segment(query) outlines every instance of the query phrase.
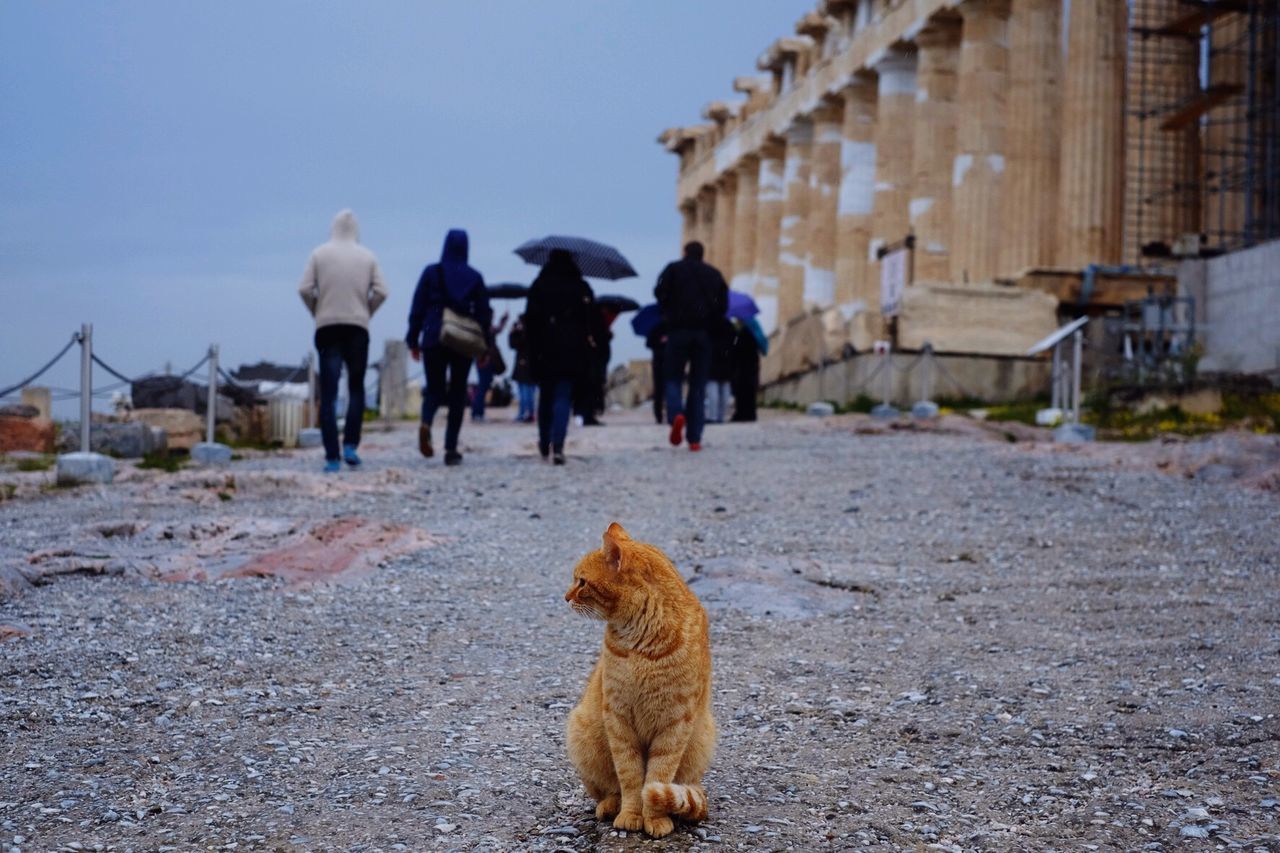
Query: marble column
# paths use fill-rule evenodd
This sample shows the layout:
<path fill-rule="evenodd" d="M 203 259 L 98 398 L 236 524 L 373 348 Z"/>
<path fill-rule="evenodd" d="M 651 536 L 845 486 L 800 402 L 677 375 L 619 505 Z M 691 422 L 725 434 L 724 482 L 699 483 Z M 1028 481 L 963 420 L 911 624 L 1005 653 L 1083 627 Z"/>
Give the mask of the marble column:
<path fill-rule="evenodd" d="M 781 326 L 800 316 L 803 310 L 803 298 L 805 271 L 808 260 L 809 177 L 813 143 L 813 123 L 807 118 L 797 117 L 787 131 L 784 182 L 784 209 L 779 238 L 779 266 L 778 321 Z"/>
<path fill-rule="evenodd" d="M 873 66 L 878 75 L 876 134 L 876 165 L 872 227 L 872 240 L 869 249 L 872 261 L 880 247 L 902 241 L 908 234 L 910 227 L 909 205 L 911 196 L 914 104 L 916 95 L 916 57 L 914 53 L 892 52 Z"/>
<path fill-rule="evenodd" d="M 1162 27 L 1185 13 L 1185 5 L 1178 0 L 1133 0 L 1130 18 L 1131 31 L 1126 86 L 1126 118 L 1125 229 L 1123 255 L 1124 263 L 1143 263 L 1141 248 L 1148 243 L 1161 242 L 1171 246 L 1183 233 L 1200 233 L 1200 123 L 1194 121 L 1177 130 L 1164 130 L 1161 126 L 1171 107 L 1191 101 L 1200 92 L 1200 37 L 1158 35 L 1144 36 L 1138 31 Z"/>
<path fill-rule="evenodd" d="M 963 17 L 957 100 L 956 152 L 952 173 L 952 212 L 951 281 L 975 283 L 991 281 L 998 271 L 1003 180 L 1005 169 L 1006 94 L 1008 82 L 1007 23 L 1009 0 L 966 0 L 958 7 Z"/>
<path fill-rule="evenodd" d="M 808 262 L 805 269 L 803 304 L 805 309 L 831 307 L 834 303 L 834 290 L 839 193 L 842 175 L 841 161 L 843 137 L 839 102 L 824 101 L 810 116 L 814 126 L 809 188 L 809 203 Z"/>
<path fill-rule="evenodd" d="M 953 17 L 931 21 L 915 38 L 918 54 L 914 123 L 914 139 L 923 142 L 913 147 L 913 177 L 909 207 L 910 227 L 916 238 L 914 261 L 914 280 L 928 282 L 950 282 L 949 246 L 952 226 L 951 207 L 951 174 L 955 153 L 957 76 L 959 60 L 960 22 Z"/>
<path fill-rule="evenodd" d="M 757 213 L 758 208 L 760 159 L 749 154 L 736 166 L 735 173 L 737 186 L 733 251 L 732 276 L 729 280 L 732 288 L 745 293 L 751 293 L 754 288 L 756 269 Z"/>
<path fill-rule="evenodd" d="M 838 206 L 835 302 L 850 313 L 861 303 L 863 308 L 878 309 L 879 285 L 873 278 L 869 255 L 872 229 L 871 225 L 875 192 L 877 85 L 873 77 L 856 77 L 840 93 L 844 101 L 842 127 L 841 181 Z"/>
<path fill-rule="evenodd" d="M 688 200 L 681 203 L 679 210 L 682 218 L 681 237 L 681 248 L 685 245 L 696 238 L 698 222 L 697 205 L 695 200 Z"/>
<path fill-rule="evenodd" d="M 736 203 L 736 182 L 732 174 L 726 174 L 717 182 L 714 227 L 711 246 L 708 247 L 708 262 L 722 272 L 727 281 L 732 277 L 733 249 Z"/>
<path fill-rule="evenodd" d="M 1210 122 L 1204 129 L 1204 187 L 1203 231 L 1211 248 L 1242 249 L 1246 220 L 1245 194 L 1238 177 L 1246 167 L 1246 148 L 1237 141 L 1247 115 L 1247 98 L 1243 92 L 1214 108 L 1209 114 Z M 1249 78 L 1246 52 L 1241 48 L 1248 40 L 1248 15 L 1232 12 L 1210 23 L 1210 56 L 1208 62 L 1208 82 L 1210 86 L 1235 85 L 1246 87 Z"/>
<path fill-rule="evenodd" d="M 1014 276 L 1027 269 L 1054 265 L 1057 233 L 1062 48 L 1061 13 L 1063 0 L 1012 0 L 1009 23 L 1009 123 L 1006 131 L 1007 163 L 1003 211 L 1003 237 L 1000 249 L 999 268 L 1001 275 Z"/>
<path fill-rule="evenodd" d="M 1124 86 L 1128 6 L 1118 0 L 1071 0 L 1066 69 L 1064 76 L 1057 264 L 1078 269 L 1092 263 L 1117 263 L 1121 258 L 1124 162 Z"/>
<path fill-rule="evenodd" d="M 779 248 L 785 198 L 785 142 L 772 137 L 759 150 L 760 161 L 758 183 L 756 258 L 756 280 L 753 294 L 760 310 L 759 321 L 767 334 L 778 328 L 780 275 Z"/>
<path fill-rule="evenodd" d="M 705 250 L 710 251 L 713 245 L 716 202 L 716 192 L 715 187 L 704 187 L 699 191 L 697 200 L 699 221 L 697 232 L 697 240 L 703 244 Z"/>

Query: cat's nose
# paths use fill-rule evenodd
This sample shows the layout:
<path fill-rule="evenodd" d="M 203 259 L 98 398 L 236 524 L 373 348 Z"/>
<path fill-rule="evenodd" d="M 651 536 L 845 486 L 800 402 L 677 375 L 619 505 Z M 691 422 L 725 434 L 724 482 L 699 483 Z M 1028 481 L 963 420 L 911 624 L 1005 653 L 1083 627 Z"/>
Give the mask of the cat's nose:
<path fill-rule="evenodd" d="M 573 592 L 572 589 L 565 593 L 564 600 L 567 602 L 572 602 L 572 596 Z"/>

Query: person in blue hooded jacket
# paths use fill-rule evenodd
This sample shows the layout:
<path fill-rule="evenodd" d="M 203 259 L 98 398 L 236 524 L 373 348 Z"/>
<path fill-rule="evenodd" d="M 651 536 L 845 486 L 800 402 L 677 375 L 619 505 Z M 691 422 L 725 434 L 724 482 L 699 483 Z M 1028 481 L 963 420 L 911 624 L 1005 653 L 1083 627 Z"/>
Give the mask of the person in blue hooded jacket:
<path fill-rule="evenodd" d="M 422 360 L 426 379 L 419 432 L 419 449 L 426 458 L 433 455 L 431 428 L 436 411 L 443 401 L 448 409 L 445 438 L 445 464 L 451 466 L 461 464 L 462 456 L 458 449 L 458 441 L 466 406 L 467 381 L 472 361 L 470 357 L 455 352 L 439 343 L 443 311 L 446 306 L 477 321 L 482 329 L 491 329 L 492 313 L 482 275 L 468 264 L 468 237 L 465 230 L 453 229 L 446 234 L 440 261 L 425 268 L 420 276 L 413 299 L 406 342 L 415 361 Z"/>

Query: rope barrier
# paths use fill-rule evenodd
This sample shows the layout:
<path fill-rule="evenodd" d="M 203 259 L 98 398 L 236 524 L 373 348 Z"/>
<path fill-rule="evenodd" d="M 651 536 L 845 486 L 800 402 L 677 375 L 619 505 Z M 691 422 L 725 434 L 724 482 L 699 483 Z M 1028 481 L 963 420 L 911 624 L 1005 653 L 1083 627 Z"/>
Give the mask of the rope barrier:
<path fill-rule="evenodd" d="M 951 383 L 960 393 L 962 397 L 970 397 L 968 390 L 946 369 L 939 359 L 934 358 L 933 363 L 941 375 L 948 379 Z"/>
<path fill-rule="evenodd" d="M 91 356 L 94 363 L 111 375 L 125 384 L 135 384 L 151 378 L 168 378 L 173 380 L 175 387 L 188 378 L 208 362 L 209 358 L 208 353 L 198 362 L 184 373 L 177 376 L 170 376 L 166 374 L 159 374 L 151 373 L 135 378 L 127 376 L 109 365 L 95 353 Z"/>
<path fill-rule="evenodd" d="M 37 379 L 57 363 L 80 339 L 79 333 L 75 333 L 67 344 L 46 364 L 33 374 L 15 385 L 0 390 L 0 397 L 6 396 L 25 387 Z"/>

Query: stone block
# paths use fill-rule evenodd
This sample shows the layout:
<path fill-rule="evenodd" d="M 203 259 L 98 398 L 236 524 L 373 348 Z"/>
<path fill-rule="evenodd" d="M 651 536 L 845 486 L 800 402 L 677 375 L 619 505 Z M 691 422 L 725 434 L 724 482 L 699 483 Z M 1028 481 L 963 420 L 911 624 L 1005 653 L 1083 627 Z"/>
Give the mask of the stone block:
<path fill-rule="evenodd" d="M 1060 408 L 1056 408 L 1051 407 L 1036 411 L 1035 421 L 1038 426 L 1055 426 L 1061 423 L 1064 417 L 1064 411 Z"/>
<path fill-rule="evenodd" d="M 57 460 L 57 484 L 62 485 L 107 484 L 112 482 L 115 470 L 115 461 L 109 457 L 93 452 L 73 452 L 60 455 Z"/>
<path fill-rule="evenodd" d="M 899 321 L 899 347 L 908 350 L 918 350 L 931 343 L 936 352 L 1021 356 L 1032 346 L 1057 328 L 1057 301 L 1047 294 L 1010 287 L 993 285 L 951 286 L 945 285 L 916 285 L 905 289 Z"/>
<path fill-rule="evenodd" d="M 0 453 L 8 453 L 16 451 L 27 451 L 45 454 L 54 452 L 55 443 L 55 428 L 53 422 L 45 418 L 5 415 L 0 415 Z"/>
<path fill-rule="evenodd" d="M 90 451 L 120 458 L 139 458 L 162 449 L 164 445 L 157 445 L 156 438 L 150 425 L 137 421 L 121 422 L 93 422 L 90 428 Z M 79 423 L 67 424 L 59 438 L 59 449 L 65 452 L 76 450 L 79 446 L 80 438 Z"/>
<path fill-rule="evenodd" d="M 834 415 L 835 411 L 834 407 L 831 403 L 824 401 L 817 401 L 809 405 L 807 409 L 807 414 L 811 416 L 820 417 L 828 417 Z"/>
<path fill-rule="evenodd" d="M 22 389 L 21 394 L 21 403 L 38 409 L 38 417 L 52 420 L 52 406 L 51 391 L 48 387 L 29 386 Z"/>
<path fill-rule="evenodd" d="M 319 428 L 309 428 L 299 430 L 297 446 L 301 448 L 309 448 L 322 446 L 323 442 L 322 432 Z"/>
<path fill-rule="evenodd" d="M 931 401 L 918 401 L 913 405 L 911 413 L 913 418 L 929 420 L 939 417 L 940 411 L 939 406 L 935 403 Z"/>
<path fill-rule="evenodd" d="M 1053 435 L 1053 440 L 1058 443 L 1073 444 L 1093 442 L 1096 436 L 1094 428 L 1087 425 L 1075 423 L 1067 423 L 1055 428 Z"/>
<path fill-rule="evenodd" d="M 881 419 L 895 419 L 900 415 L 900 411 L 892 405 L 881 403 L 873 407 L 870 413 L 873 417 Z"/>
<path fill-rule="evenodd" d="M 205 431 L 205 420 L 191 411 L 180 409 L 164 408 L 162 409 L 135 409 L 129 415 L 130 420 L 140 422 L 154 428 L 162 429 L 166 433 L 168 449 L 189 450 L 202 439 Z"/>
<path fill-rule="evenodd" d="M 229 446 L 219 443 L 199 442 L 191 449 L 191 459 L 199 464 L 210 466 L 225 466 L 231 463 L 232 452 Z"/>

